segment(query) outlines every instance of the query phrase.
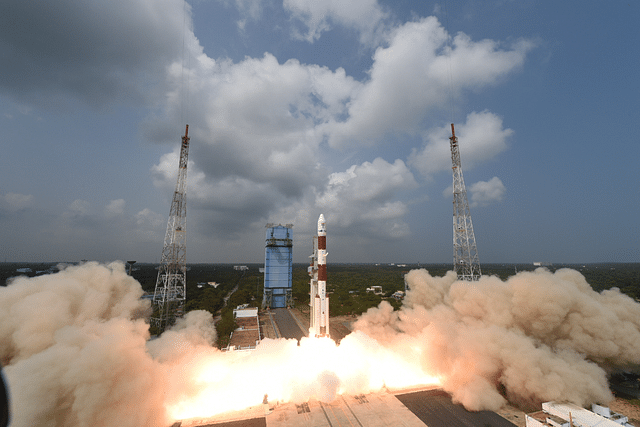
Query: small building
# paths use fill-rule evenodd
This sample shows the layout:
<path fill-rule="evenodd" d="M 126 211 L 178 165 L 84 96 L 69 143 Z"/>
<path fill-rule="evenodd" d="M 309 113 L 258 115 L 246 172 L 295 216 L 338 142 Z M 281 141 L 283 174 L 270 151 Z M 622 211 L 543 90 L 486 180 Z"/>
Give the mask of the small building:
<path fill-rule="evenodd" d="M 391 297 L 397 300 L 401 300 L 404 298 L 405 292 L 401 291 L 396 291 Z"/>
<path fill-rule="evenodd" d="M 525 415 L 525 427 L 618 427 L 622 426 L 627 427 L 634 427 L 628 423 L 628 418 L 620 414 L 611 412 L 609 408 L 595 404 L 592 405 L 592 411 L 570 403 L 546 402 L 542 404 L 542 411 L 537 412 Z"/>
<path fill-rule="evenodd" d="M 371 292 L 375 294 L 376 295 L 383 295 L 382 286 L 375 285 L 368 288 L 366 290 L 367 292 Z"/>
<path fill-rule="evenodd" d="M 235 320 L 237 327 L 232 333 L 230 337 L 229 343 L 226 349 L 228 351 L 251 350 L 255 349 L 257 345 L 262 338 L 259 321 L 258 312 L 258 308 L 254 307 L 249 307 L 246 303 L 233 310 Z"/>

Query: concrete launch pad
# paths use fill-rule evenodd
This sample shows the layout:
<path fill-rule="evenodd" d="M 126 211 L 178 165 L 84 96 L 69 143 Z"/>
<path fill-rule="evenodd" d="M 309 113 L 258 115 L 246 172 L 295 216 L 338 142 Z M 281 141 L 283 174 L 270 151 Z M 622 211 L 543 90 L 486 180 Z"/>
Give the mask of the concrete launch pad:
<path fill-rule="evenodd" d="M 487 411 L 473 412 L 466 411 L 461 405 L 453 404 L 449 395 L 438 389 L 425 389 L 417 391 L 400 391 L 396 392 L 384 391 L 362 395 L 342 395 L 329 404 L 314 400 L 300 404 L 291 403 L 279 404 L 259 405 L 240 412 L 227 414 L 206 420 L 192 420 L 183 422 L 181 427 L 335 427 L 340 426 L 363 427 L 471 427 L 475 426 L 482 427 L 489 425 L 495 427 L 517 427 L 494 412 Z"/>
<path fill-rule="evenodd" d="M 397 399 L 426 424 L 430 427 L 475 426 L 510 427 L 515 427 L 513 424 L 494 412 L 486 411 L 471 412 L 466 410 L 462 405 L 452 403 L 451 398 L 447 393 L 441 390 L 429 390 L 397 395 Z"/>
<path fill-rule="evenodd" d="M 291 426 L 296 427 L 311 426 L 315 427 L 334 426 L 391 426 L 424 427 L 423 423 L 393 395 L 388 393 L 375 393 L 375 394 L 351 396 L 341 396 L 329 404 L 316 401 L 311 401 L 302 405 L 290 404 L 282 405 L 274 409 L 273 413 L 266 417 L 268 427 L 278 427 Z"/>

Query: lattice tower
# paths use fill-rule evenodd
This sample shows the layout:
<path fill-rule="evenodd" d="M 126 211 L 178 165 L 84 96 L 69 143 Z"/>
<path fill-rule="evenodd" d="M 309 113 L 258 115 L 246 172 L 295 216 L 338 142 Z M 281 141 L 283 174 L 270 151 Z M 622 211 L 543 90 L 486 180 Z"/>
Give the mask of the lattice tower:
<path fill-rule="evenodd" d="M 186 296 L 186 205 L 187 170 L 189 145 L 188 128 L 186 124 L 185 134 L 182 138 L 180 154 L 179 169 L 176 187 L 173 197 L 163 247 L 161 263 L 158 269 L 158 275 L 153 299 L 154 309 L 151 325 L 156 327 L 159 333 L 174 323 L 177 317 L 181 317 L 184 313 L 184 307 Z"/>
<path fill-rule="evenodd" d="M 454 268 L 460 280 L 474 281 L 479 279 L 481 272 L 476 243 L 462 170 L 458 142 L 454 129 L 454 124 L 451 124 L 452 135 L 450 141 L 453 175 L 453 242 Z"/>

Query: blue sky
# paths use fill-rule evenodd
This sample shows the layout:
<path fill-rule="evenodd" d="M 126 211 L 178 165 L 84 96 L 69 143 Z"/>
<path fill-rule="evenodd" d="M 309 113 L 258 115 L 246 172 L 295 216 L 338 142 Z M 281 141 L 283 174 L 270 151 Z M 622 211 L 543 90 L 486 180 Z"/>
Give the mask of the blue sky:
<path fill-rule="evenodd" d="M 327 218 L 329 262 L 452 262 L 451 160 L 448 145 L 450 122 L 455 123 L 481 263 L 508 262 L 639 262 L 640 226 L 639 120 L 640 6 L 635 2 L 468 1 L 448 2 L 400 1 L 258 0 L 118 0 L 80 5 L 69 0 L 37 4 L 11 0 L 0 5 L 0 239 L 1 261 L 159 260 L 177 171 L 177 155 L 185 124 L 190 124 L 191 145 L 188 178 L 188 262 L 259 262 L 263 260 L 265 223 L 294 223 L 294 262 L 305 262 L 311 250 L 311 237 L 320 212 Z"/>

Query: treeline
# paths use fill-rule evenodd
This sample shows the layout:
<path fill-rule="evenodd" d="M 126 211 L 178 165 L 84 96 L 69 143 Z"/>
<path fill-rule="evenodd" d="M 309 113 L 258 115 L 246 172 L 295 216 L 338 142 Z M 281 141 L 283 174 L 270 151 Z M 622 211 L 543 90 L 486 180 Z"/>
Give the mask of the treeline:
<path fill-rule="evenodd" d="M 347 264 L 332 264 L 328 269 L 327 291 L 329 298 L 329 309 L 331 316 L 350 315 L 358 315 L 373 307 L 379 305 L 383 298 L 388 298 L 397 291 L 404 290 L 404 275 L 412 268 L 417 268 L 417 266 L 407 266 L 399 267 L 395 265 Z M 295 264 L 293 270 L 292 294 L 296 304 L 308 305 L 310 297 L 309 274 L 306 265 Z M 365 290 L 373 286 L 382 286 L 383 295 L 376 295 Z M 398 308 L 402 303 L 393 299 L 389 299 L 390 303 Z"/>
<path fill-rule="evenodd" d="M 205 310 L 220 318 L 217 324 L 220 346 L 226 346 L 226 340 L 235 327 L 232 310 L 243 303 L 259 308 L 262 301 L 264 275 L 258 271 L 262 264 L 248 264 L 248 271 L 235 270 L 233 264 L 188 264 L 186 311 Z M 441 276 L 451 269 L 451 264 L 396 265 L 348 264 L 331 264 L 328 268 L 328 280 L 327 289 L 330 299 L 330 312 L 332 316 L 343 315 L 358 315 L 377 305 L 385 298 L 397 308 L 402 304 L 389 297 L 395 292 L 404 289 L 404 275 L 412 269 L 425 268 L 434 276 Z M 616 287 L 631 297 L 640 300 L 640 263 L 601 263 L 597 264 L 553 264 L 545 267 L 552 271 L 562 268 L 572 268 L 581 272 L 596 292 Z M 0 285 L 5 285 L 9 278 L 22 275 L 31 277 L 55 271 L 56 263 L 0 263 Z M 295 305 L 309 306 L 309 285 L 308 264 L 293 264 L 292 294 Z M 154 293 L 157 276 L 157 264 L 134 264 L 132 275 L 141 285 L 144 291 L 150 294 Z M 482 264 L 483 275 L 495 275 L 504 280 L 520 271 L 534 271 L 537 267 L 532 264 Z M 368 293 L 366 289 L 376 285 L 382 287 L 383 295 Z M 215 282 L 217 286 L 211 286 L 209 282 Z"/>
<path fill-rule="evenodd" d="M 258 272 L 259 265 L 248 265 L 248 270 L 236 270 L 233 264 L 189 264 L 187 274 L 187 286 L 185 311 L 200 310 L 209 311 L 215 318 L 218 338 L 217 345 L 221 348 L 226 347 L 231 333 L 236 327 L 233 311 L 237 306 L 245 304 L 256 307 L 260 306 L 262 293 L 263 279 L 263 274 Z M 151 273 L 148 269 L 142 268 L 133 274 L 134 278 L 146 280 L 142 288 L 149 292 L 154 292 L 157 278 L 157 271 L 154 267 L 155 276 L 151 278 Z"/>

